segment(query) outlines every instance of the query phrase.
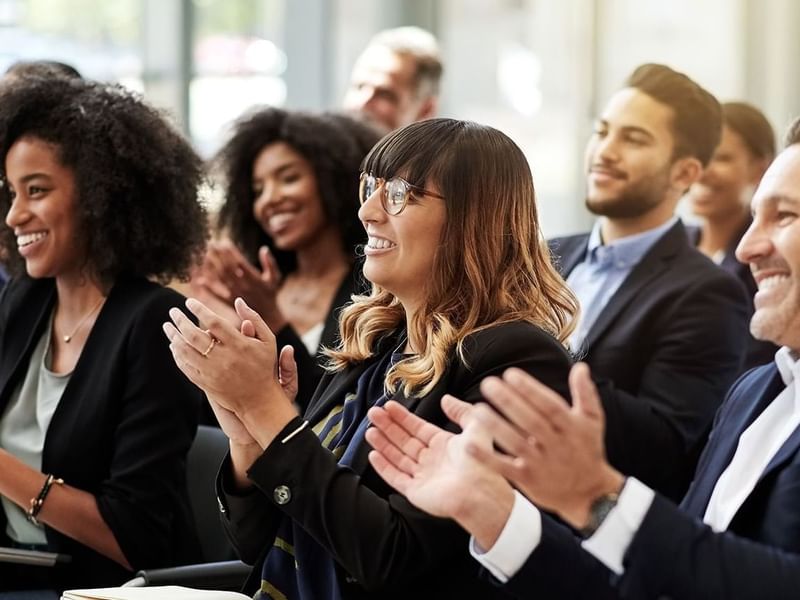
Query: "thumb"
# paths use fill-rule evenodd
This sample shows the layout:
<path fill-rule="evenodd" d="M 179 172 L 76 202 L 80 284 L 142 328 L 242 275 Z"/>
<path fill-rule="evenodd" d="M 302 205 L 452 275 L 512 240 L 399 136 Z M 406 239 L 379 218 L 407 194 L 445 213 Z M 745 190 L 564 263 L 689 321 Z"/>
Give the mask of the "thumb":
<path fill-rule="evenodd" d="M 569 386 L 572 397 L 574 409 L 585 415 L 597 418 L 603 418 L 604 415 L 597 388 L 591 378 L 590 369 L 586 363 L 580 362 L 572 367 L 569 376 Z"/>
<path fill-rule="evenodd" d="M 280 383 L 292 402 L 296 398 L 298 390 L 298 376 L 297 366 L 294 357 L 294 348 L 290 345 L 286 345 L 281 350 L 279 357 L 279 377 Z"/>
<path fill-rule="evenodd" d="M 247 335 L 244 328 L 252 326 L 252 335 L 248 337 L 254 337 L 261 341 L 267 341 L 275 338 L 272 332 L 258 313 L 250 307 L 241 297 L 237 297 L 234 303 L 234 307 L 239 318 L 243 321 L 242 326 L 242 333 Z M 245 325 L 244 321 L 250 321 L 249 325 Z"/>
<path fill-rule="evenodd" d="M 261 277 L 264 281 L 274 285 L 278 285 L 281 279 L 281 273 L 274 256 L 267 246 L 263 246 L 259 249 L 258 256 L 260 265 L 262 270 Z"/>
<path fill-rule="evenodd" d="M 442 398 L 441 403 L 442 408 L 446 416 L 452 421 L 464 429 L 469 415 L 472 411 L 473 405 L 458 399 L 449 394 L 445 394 Z"/>
<path fill-rule="evenodd" d="M 252 321 L 248 320 L 243 320 L 241 324 L 241 333 L 247 337 L 254 338 L 256 337 L 255 327 Z"/>

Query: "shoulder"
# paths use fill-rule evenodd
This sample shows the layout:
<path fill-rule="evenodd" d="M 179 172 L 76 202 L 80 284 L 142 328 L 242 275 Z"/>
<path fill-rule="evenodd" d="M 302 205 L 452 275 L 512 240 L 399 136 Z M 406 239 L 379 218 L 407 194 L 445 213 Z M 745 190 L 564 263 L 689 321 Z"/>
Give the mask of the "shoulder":
<path fill-rule="evenodd" d="M 463 341 L 463 353 L 468 365 L 472 367 L 482 363 L 491 362 L 503 363 L 509 360 L 548 359 L 569 364 L 571 360 L 568 351 L 554 336 L 543 329 L 529 322 L 521 321 L 512 321 L 491 326 L 472 333 Z"/>
<path fill-rule="evenodd" d="M 551 238 L 547 241 L 550 251 L 556 254 L 560 254 L 582 246 L 587 244 L 590 233 L 582 233 L 568 236 L 563 236 Z"/>
<path fill-rule="evenodd" d="M 156 312 L 166 313 L 172 307 L 184 308 L 185 296 L 172 289 L 142 278 L 133 278 L 118 281 L 114 286 L 108 301 L 113 302 L 114 306 L 127 308 L 131 314 L 139 317 Z"/>

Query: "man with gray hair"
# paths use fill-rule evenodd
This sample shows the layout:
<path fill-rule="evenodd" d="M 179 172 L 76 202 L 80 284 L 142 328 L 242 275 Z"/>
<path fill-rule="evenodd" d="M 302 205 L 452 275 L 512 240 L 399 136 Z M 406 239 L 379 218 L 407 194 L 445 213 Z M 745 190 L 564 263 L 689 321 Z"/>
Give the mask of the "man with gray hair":
<path fill-rule="evenodd" d="M 399 128 L 416 121 L 436 116 L 438 105 L 439 85 L 443 69 L 437 41 L 431 33 L 417 27 L 400 27 L 381 31 L 373 37 L 355 63 L 343 104 L 344 109 L 362 113 L 370 120 L 391 130 Z"/>

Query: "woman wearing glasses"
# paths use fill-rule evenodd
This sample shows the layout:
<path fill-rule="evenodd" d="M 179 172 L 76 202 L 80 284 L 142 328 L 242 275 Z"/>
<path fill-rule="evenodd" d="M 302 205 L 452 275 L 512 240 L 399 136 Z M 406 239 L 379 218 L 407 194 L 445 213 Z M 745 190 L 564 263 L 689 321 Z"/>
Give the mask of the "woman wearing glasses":
<path fill-rule="evenodd" d="M 236 123 L 233 134 L 216 159 L 225 183 L 225 199 L 217 225 L 225 240 L 210 243 L 201 271 L 192 281 L 192 293 L 219 313 L 237 322 L 232 299 L 241 297 L 257 310 L 278 339 L 279 346 L 291 346 L 301 376 L 297 403 L 305 408 L 323 372 L 318 350 L 336 344 L 338 326 L 336 315 L 356 290 L 361 278 L 356 267 L 356 246 L 364 241 L 363 231 L 356 217 L 357 175 L 361 160 L 380 136 L 370 127 L 343 115 L 319 115 L 268 108 L 248 114 Z"/>
<path fill-rule="evenodd" d="M 395 131 L 380 142 L 365 159 L 360 188 L 360 219 L 368 236 L 364 274 L 372 283 L 371 293 L 356 298 L 340 315 L 341 344 L 329 354 L 329 367 L 307 411 L 301 418 L 292 407 L 293 372 L 290 361 L 278 360 L 274 337 L 258 314 L 238 299 L 235 307 L 243 322 L 234 328 L 196 300 L 187 305 L 208 327 L 208 332 L 193 326 L 185 314 L 175 310 L 165 327 L 177 365 L 206 392 L 230 441 L 230 458 L 224 463 L 218 485 L 227 528 L 243 560 L 257 565 L 253 575 L 261 598 L 488 598 L 499 593 L 482 581 L 466 550 L 467 537 L 454 522 L 435 518 L 418 511 L 383 483 L 367 462 L 369 448 L 364 439 L 367 409 L 393 398 L 434 424 L 448 425 L 439 403 L 446 392 L 478 402 L 480 380 L 516 365 L 565 393 L 570 359 L 562 344 L 571 331 L 576 302 L 552 267 L 539 231 L 530 170 L 520 149 L 506 135 L 486 126 L 449 119 L 431 119 Z"/>

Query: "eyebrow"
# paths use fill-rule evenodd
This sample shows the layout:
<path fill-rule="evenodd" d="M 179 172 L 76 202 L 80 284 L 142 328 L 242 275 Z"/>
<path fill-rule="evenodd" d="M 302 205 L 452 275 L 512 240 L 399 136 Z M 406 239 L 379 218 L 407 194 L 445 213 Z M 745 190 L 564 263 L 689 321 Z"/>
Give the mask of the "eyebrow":
<path fill-rule="evenodd" d="M 631 125 L 625 125 L 621 127 L 622 131 L 626 133 L 637 133 L 641 134 L 645 136 L 652 141 L 656 137 L 648 130 L 642 127 Z M 597 124 L 607 128 L 609 125 L 608 121 L 604 119 L 598 119 Z"/>
<path fill-rule="evenodd" d="M 20 184 L 25 184 L 35 179 L 40 178 L 50 179 L 49 175 L 45 173 L 32 173 L 22 177 L 20 180 Z"/>
<path fill-rule="evenodd" d="M 279 166 L 275 169 L 270 172 L 274 173 L 279 176 L 284 172 L 292 168 L 297 167 L 300 163 L 296 159 L 291 161 L 283 164 Z M 257 178 L 253 177 L 252 180 L 254 183 L 260 180 Z"/>
<path fill-rule="evenodd" d="M 800 207 L 800 198 L 795 197 L 784 194 L 774 194 L 764 198 L 760 203 L 769 207 L 772 207 L 780 202 L 790 203 L 791 205 Z M 751 215 L 755 214 L 754 208 L 751 206 Z"/>

